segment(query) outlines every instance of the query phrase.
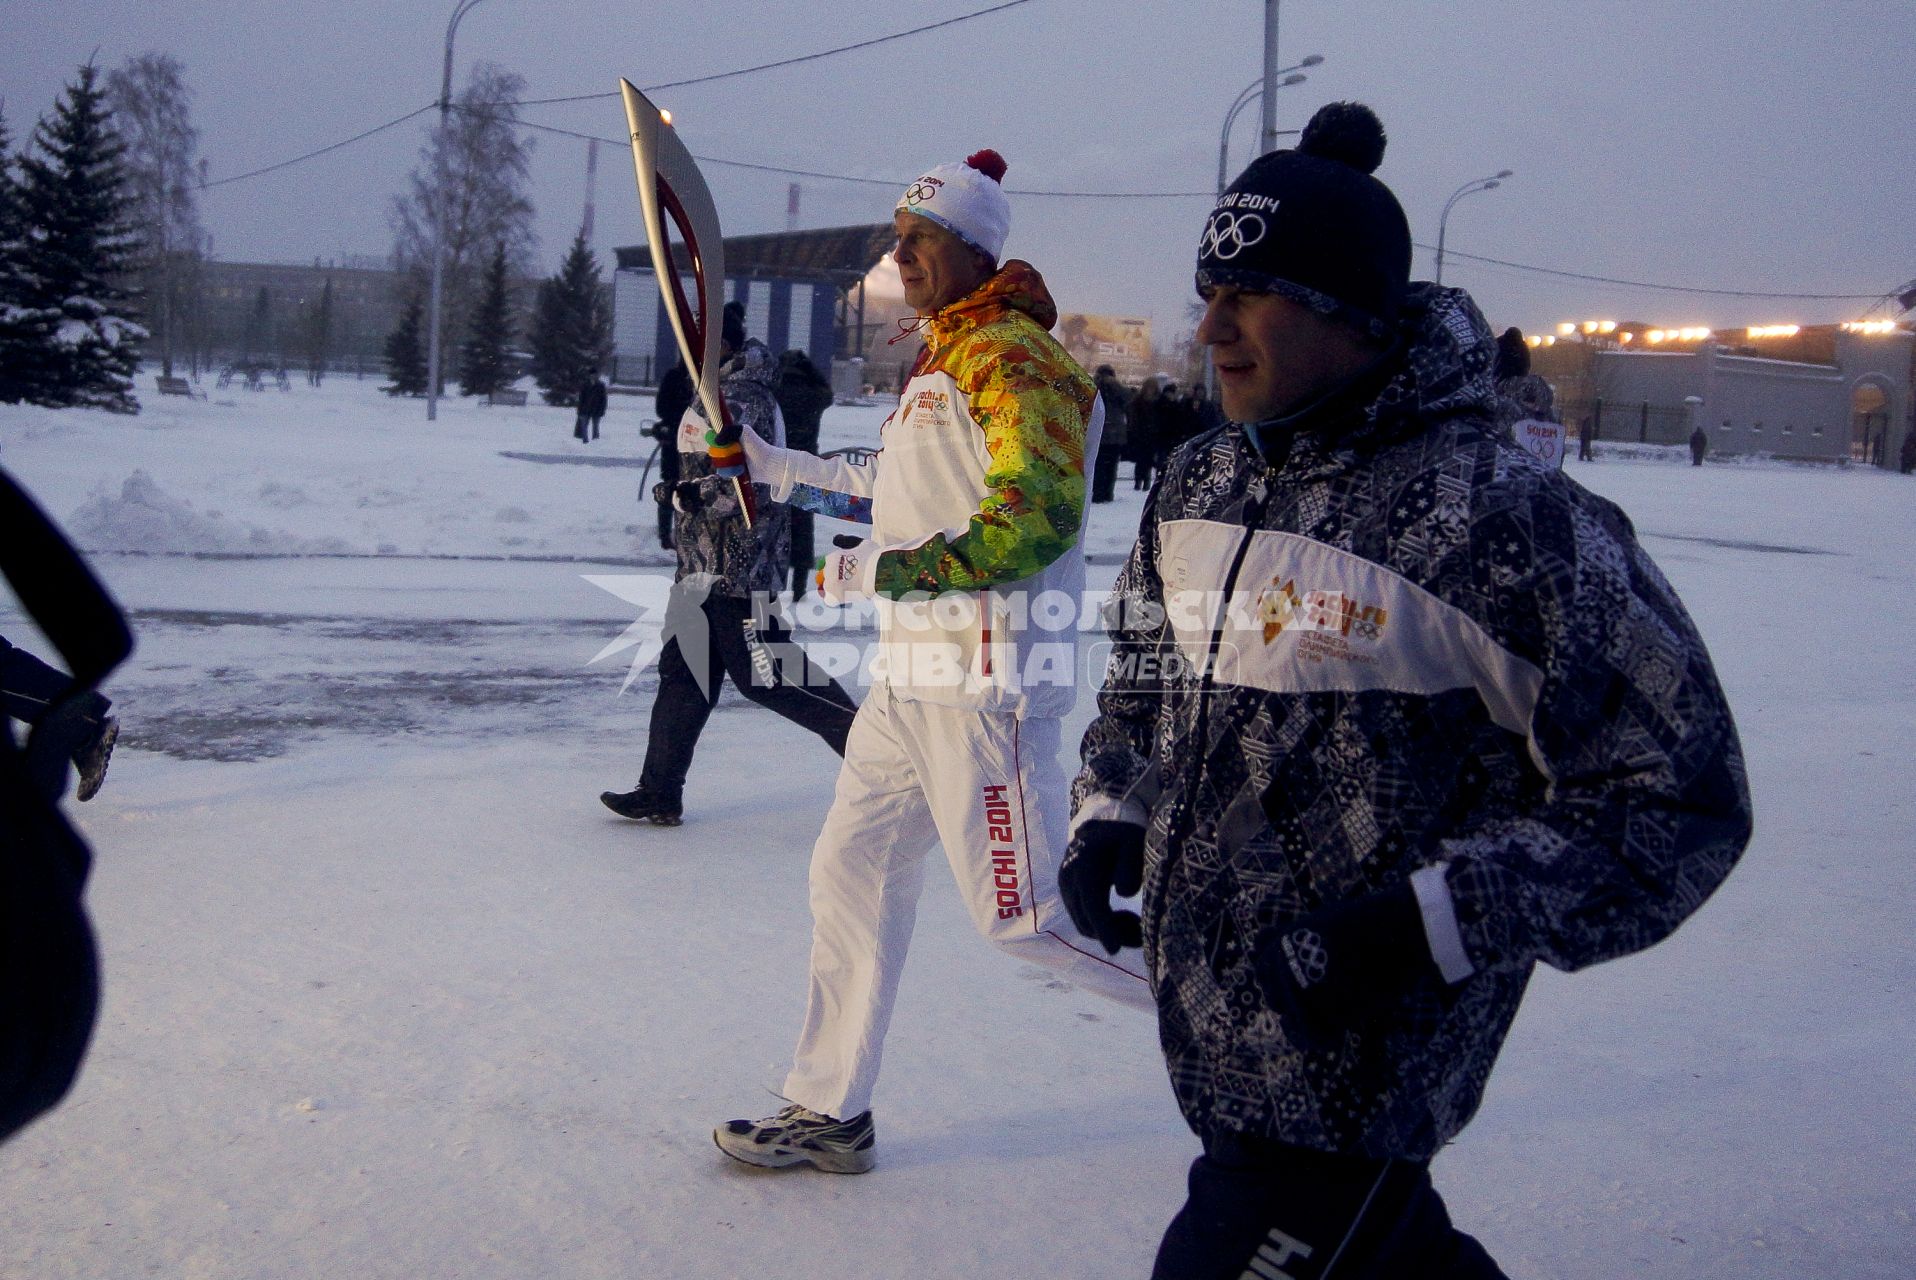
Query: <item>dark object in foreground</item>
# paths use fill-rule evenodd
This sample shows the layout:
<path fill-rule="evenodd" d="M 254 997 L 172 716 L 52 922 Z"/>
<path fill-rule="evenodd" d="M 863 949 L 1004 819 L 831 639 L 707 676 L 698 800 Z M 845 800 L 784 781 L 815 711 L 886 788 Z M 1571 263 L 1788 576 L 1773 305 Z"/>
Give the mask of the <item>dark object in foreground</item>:
<path fill-rule="evenodd" d="M 9 729 L 0 735 L 0 1142 L 60 1102 L 79 1071 L 97 1014 L 100 989 L 97 956 L 81 897 L 90 864 L 90 850 L 59 813 L 56 794 L 36 785 L 26 762 L 36 743 L 23 756 Z M 50 721 L 68 704 L 93 696 L 92 689 L 131 652 L 132 639 L 123 615 L 66 540 L 11 478 L 0 472 L 0 566 L 22 606 L 58 651 L 74 677 L 63 702 L 48 711 Z"/>

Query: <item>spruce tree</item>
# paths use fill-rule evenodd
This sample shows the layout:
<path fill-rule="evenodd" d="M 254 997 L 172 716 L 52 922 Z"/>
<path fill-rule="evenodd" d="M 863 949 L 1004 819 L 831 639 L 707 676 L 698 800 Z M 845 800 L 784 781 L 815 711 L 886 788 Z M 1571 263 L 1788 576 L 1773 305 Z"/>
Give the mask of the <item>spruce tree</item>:
<path fill-rule="evenodd" d="M 25 230 L 25 256 L 31 277 L 26 318 L 44 336 L 46 346 L 27 398 L 53 407 L 88 406 L 129 413 L 138 412 L 132 381 L 147 332 L 137 321 L 137 310 L 126 287 L 137 267 L 138 237 L 130 222 L 122 143 L 112 128 L 95 68 L 85 65 L 56 104 L 53 117 L 40 120 L 33 137 L 37 152 L 22 157 L 19 195 Z"/>
<path fill-rule="evenodd" d="M 28 396 L 32 376 L 39 366 L 39 353 L 45 345 L 44 325 L 33 323 L 26 310 L 30 300 L 30 279 L 25 261 L 24 229 L 15 173 L 15 159 L 4 115 L 0 115 L 0 402 L 16 403 Z"/>
<path fill-rule="evenodd" d="M 272 297 L 269 287 L 261 286 L 257 291 L 242 331 L 242 362 L 248 365 L 267 363 L 268 347 L 273 346 L 275 329 L 272 311 Z"/>
<path fill-rule="evenodd" d="M 428 374 L 424 337 L 422 331 L 424 308 L 421 298 L 415 293 L 408 301 L 397 326 L 385 341 L 385 356 L 391 383 L 382 388 L 389 395 L 423 396 L 426 392 Z"/>
<path fill-rule="evenodd" d="M 611 307 L 599 280 L 599 266 L 581 231 L 576 237 L 558 275 L 541 283 L 529 345 L 532 353 L 531 371 L 547 404 L 570 407 L 576 404 L 578 390 L 590 374 L 609 363 L 612 341 Z"/>
<path fill-rule="evenodd" d="M 332 281 L 330 277 L 325 280 L 320 299 L 307 321 L 306 338 L 309 386 L 319 387 L 328 369 L 333 341 L 333 318 L 334 310 Z"/>
<path fill-rule="evenodd" d="M 486 271 L 477 308 L 473 314 L 470 332 L 461 349 L 460 381 L 462 394 L 484 396 L 509 385 L 514 379 L 510 369 L 509 352 L 512 336 L 512 321 L 507 279 L 508 267 L 506 245 L 501 241 L 497 246 Z"/>

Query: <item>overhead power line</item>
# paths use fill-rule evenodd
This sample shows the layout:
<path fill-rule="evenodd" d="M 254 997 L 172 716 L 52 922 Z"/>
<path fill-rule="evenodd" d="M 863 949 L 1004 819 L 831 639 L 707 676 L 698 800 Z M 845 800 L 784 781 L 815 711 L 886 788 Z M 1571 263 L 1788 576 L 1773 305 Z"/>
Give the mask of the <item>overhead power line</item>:
<path fill-rule="evenodd" d="M 201 184 L 200 189 L 205 190 L 256 177 L 306 161 L 353 144 L 392 128 L 436 107 L 437 102 L 431 102 L 395 119 L 351 137 L 290 159 L 227 178 Z"/>
<path fill-rule="evenodd" d="M 1895 294 L 1780 292 L 1720 289 L 1624 279 L 1544 267 L 1447 249 L 1448 256 L 1535 274 L 1629 288 L 1696 295 L 1794 301 L 1867 301 L 1879 304 Z M 733 77 L 810 61 L 911 36 L 1022 5 L 1032 0 L 1012 1 L 909 30 L 787 60 L 652 87 L 654 91 Z M 272 173 L 354 144 L 391 129 L 437 107 L 437 102 L 430 102 L 392 120 L 332 144 L 248 172 L 200 184 L 203 191 Z M 909 179 L 864 177 L 698 155 L 700 161 L 717 166 L 854 184 L 895 188 L 904 186 Z M 1005 194 L 1023 197 L 1116 200 L 1211 199 L 1213 191 L 1131 192 L 1050 190 L 1007 188 Z M 619 147 L 628 144 L 626 139 L 604 137 L 512 118 L 507 123 L 542 132 Z M 507 106 L 524 106 L 615 97 L 607 93 L 501 104 Z M 487 114 L 454 104 L 450 107 L 479 117 Z M 1434 251 L 1434 246 L 1417 242 L 1417 248 Z"/>
<path fill-rule="evenodd" d="M 1878 301 L 1885 296 L 1875 293 L 1805 293 L 1717 289 L 1622 279 L 1568 271 L 1476 255 L 1447 248 L 1445 255 L 1543 275 L 1665 292 L 1778 300 L 1811 301 Z M 871 178 L 697 155 L 701 163 L 763 172 L 896 189 L 906 186 L 910 178 Z M 1006 187 L 1006 195 L 1046 198 L 1133 200 L 1215 198 L 1215 191 L 1131 192 L 1039 190 Z M 614 147 L 628 146 L 628 140 L 603 137 L 515 119 L 518 126 L 587 141 L 598 141 Z M 1432 245 L 1415 242 L 1418 248 L 1435 251 Z"/>
<path fill-rule="evenodd" d="M 1033 0 L 1007 0 L 996 5 L 903 31 L 801 56 L 648 87 L 648 92 L 706 83 L 804 63 L 883 44 L 983 17 L 1027 4 Z M 201 184 L 204 190 L 260 176 L 292 166 L 353 144 L 397 126 L 439 105 L 435 101 L 395 119 L 351 137 L 286 160 L 235 176 Z M 501 105 L 524 106 L 592 100 L 616 97 L 616 91 L 602 93 L 507 103 Z M 614 145 L 624 145 L 623 139 Z M 571 135 L 584 138 L 589 135 Z"/>
<path fill-rule="evenodd" d="M 876 46 L 998 13 L 1031 2 L 1031 0 L 1009 0 L 1003 3 L 918 27 L 817 52 L 749 67 L 645 87 L 647 93 L 702 84 L 796 65 Z M 616 90 L 599 93 L 520 101 L 501 105 L 523 106 L 545 105 L 612 98 L 618 96 Z"/>
<path fill-rule="evenodd" d="M 1800 301 L 1842 301 L 1877 300 L 1884 296 L 1876 293 L 1824 293 L 1774 292 L 1719 289 L 1630 280 L 1573 272 L 1464 253 L 1447 247 L 1445 253 L 1447 257 L 1455 257 L 1545 275 L 1620 286 L 1668 292 L 1717 296 Z M 1434 251 L 1434 246 L 1417 242 L 1416 247 Z"/>
<path fill-rule="evenodd" d="M 846 183 L 901 189 L 911 182 L 912 178 L 871 178 L 791 167 L 733 160 L 703 155 L 694 155 L 701 162 L 719 166 Z M 1195 198 L 1214 199 L 1214 191 L 1132 192 L 1042 190 L 1005 187 L 1006 195 L 1053 198 L 1104 199 L 1142 199 L 1147 200 Z M 629 146 L 629 139 L 605 137 L 517 119 L 506 121 L 524 128 L 621 148 Z M 483 112 L 454 104 L 452 109 L 461 110 L 476 116 L 485 116 Z M 485 117 L 501 120 L 505 117 Z"/>

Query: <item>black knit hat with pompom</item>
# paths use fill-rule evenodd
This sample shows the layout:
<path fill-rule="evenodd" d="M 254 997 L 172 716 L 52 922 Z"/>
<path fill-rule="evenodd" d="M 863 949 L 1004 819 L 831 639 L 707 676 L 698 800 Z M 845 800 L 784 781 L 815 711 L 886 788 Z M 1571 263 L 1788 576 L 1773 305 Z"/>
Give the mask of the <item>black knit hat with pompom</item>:
<path fill-rule="evenodd" d="M 1371 174 L 1382 160 L 1387 141 L 1380 120 L 1361 103 L 1332 103 L 1318 110 L 1303 130 L 1297 149 L 1270 153 L 1253 162 L 1227 189 L 1208 220 L 1200 242 L 1196 278 L 1199 290 L 1225 285 L 1280 295 L 1351 324 L 1373 337 L 1383 337 L 1393 325 L 1409 278 L 1412 253 L 1407 217 L 1391 191 Z"/>

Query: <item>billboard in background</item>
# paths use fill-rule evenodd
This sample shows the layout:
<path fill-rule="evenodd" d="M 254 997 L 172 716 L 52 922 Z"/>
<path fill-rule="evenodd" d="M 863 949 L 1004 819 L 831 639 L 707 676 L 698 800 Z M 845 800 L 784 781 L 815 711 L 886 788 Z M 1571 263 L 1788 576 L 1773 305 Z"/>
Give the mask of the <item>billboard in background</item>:
<path fill-rule="evenodd" d="M 1110 364 L 1123 384 L 1133 386 L 1154 373 L 1150 321 L 1145 319 L 1072 313 L 1061 315 L 1053 333 L 1060 343 L 1088 372 L 1094 372 L 1100 364 Z"/>

